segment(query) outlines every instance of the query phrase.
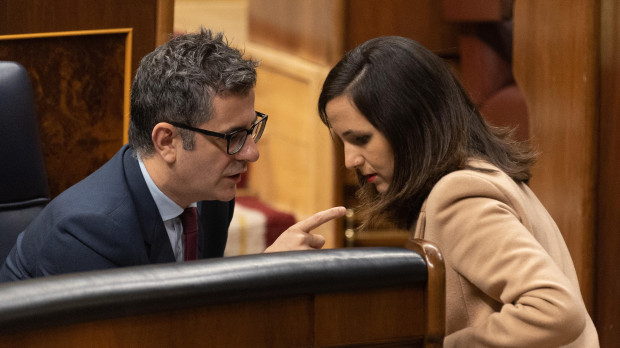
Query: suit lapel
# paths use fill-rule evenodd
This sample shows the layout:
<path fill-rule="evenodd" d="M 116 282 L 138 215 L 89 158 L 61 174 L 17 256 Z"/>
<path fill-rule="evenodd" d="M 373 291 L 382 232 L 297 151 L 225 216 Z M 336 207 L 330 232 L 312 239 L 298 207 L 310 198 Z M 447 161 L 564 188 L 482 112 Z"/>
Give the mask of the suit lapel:
<path fill-rule="evenodd" d="M 132 148 L 126 145 L 126 149 L 123 155 L 124 166 L 126 181 L 132 196 L 135 205 L 141 231 L 150 263 L 158 263 L 175 262 L 175 258 L 164 224 L 154 201 L 147 186 Z"/>
<path fill-rule="evenodd" d="M 235 199 L 228 202 L 214 201 L 203 201 L 198 203 L 199 221 L 200 232 L 199 237 L 199 258 L 204 258 L 219 257 L 223 256 L 227 240 L 229 225 L 234 211 Z"/>

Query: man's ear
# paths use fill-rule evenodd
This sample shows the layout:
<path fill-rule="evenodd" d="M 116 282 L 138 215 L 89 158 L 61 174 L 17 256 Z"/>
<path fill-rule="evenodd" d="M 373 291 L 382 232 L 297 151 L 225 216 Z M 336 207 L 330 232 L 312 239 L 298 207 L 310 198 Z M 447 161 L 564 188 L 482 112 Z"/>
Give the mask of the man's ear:
<path fill-rule="evenodd" d="M 173 140 L 178 136 L 180 139 L 180 135 L 175 127 L 168 123 L 162 122 L 155 125 L 152 132 L 152 139 L 154 146 L 155 150 L 160 156 L 163 160 L 169 163 L 173 163 L 176 159 L 177 143 Z"/>

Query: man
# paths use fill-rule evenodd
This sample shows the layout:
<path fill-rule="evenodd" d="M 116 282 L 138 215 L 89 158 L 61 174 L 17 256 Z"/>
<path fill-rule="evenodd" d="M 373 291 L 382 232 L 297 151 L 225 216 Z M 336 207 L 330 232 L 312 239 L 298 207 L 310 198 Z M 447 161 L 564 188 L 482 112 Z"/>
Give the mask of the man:
<path fill-rule="evenodd" d="M 54 199 L 19 237 L 0 271 L 0 281 L 17 280 L 65 273 L 223 256 L 228 227 L 233 214 L 236 186 L 249 163 L 258 160 L 259 154 L 256 143 L 262 135 L 268 116 L 254 111 L 254 88 L 256 81 L 256 62 L 244 59 L 239 51 L 228 46 L 221 34 L 202 29 L 200 33 L 179 36 L 159 47 L 143 58 L 132 83 L 129 143 L 101 168 Z M 322 236 L 308 233 L 313 229 L 330 220 L 344 215 L 344 207 L 337 207 L 319 213 L 289 228 L 266 251 L 271 252 L 289 250 L 321 248 L 325 242 Z M 184 225 L 185 210 L 190 214 L 196 206 L 198 215 L 198 240 L 192 239 L 191 226 L 196 224 L 195 214 L 191 225 Z"/>

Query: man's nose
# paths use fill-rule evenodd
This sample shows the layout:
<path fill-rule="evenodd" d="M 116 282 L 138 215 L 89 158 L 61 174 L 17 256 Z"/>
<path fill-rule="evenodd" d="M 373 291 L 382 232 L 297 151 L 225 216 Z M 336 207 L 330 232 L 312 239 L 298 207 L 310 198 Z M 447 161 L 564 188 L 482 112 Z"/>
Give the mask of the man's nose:
<path fill-rule="evenodd" d="M 258 146 L 249 135 L 243 146 L 239 152 L 234 155 L 237 160 L 241 160 L 251 162 L 256 162 L 259 157 L 259 153 Z"/>

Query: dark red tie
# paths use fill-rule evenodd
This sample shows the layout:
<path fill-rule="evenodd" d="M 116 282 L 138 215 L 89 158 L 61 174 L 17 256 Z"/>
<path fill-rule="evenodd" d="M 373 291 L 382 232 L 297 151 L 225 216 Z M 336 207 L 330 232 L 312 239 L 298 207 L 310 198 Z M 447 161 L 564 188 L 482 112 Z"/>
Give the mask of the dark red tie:
<path fill-rule="evenodd" d="M 180 217 L 183 227 L 184 258 L 185 261 L 192 260 L 196 260 L 198 252 L 198 220 L 197 209 L 194 207 L 189 207 L 184 210 Z"/>

